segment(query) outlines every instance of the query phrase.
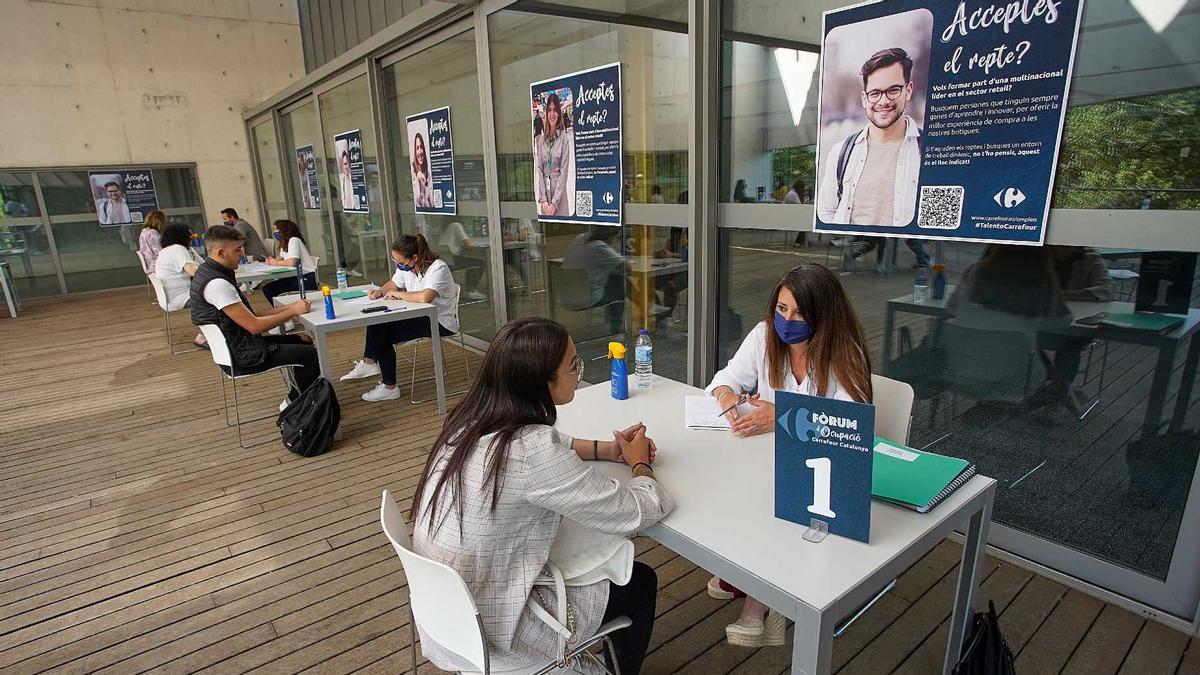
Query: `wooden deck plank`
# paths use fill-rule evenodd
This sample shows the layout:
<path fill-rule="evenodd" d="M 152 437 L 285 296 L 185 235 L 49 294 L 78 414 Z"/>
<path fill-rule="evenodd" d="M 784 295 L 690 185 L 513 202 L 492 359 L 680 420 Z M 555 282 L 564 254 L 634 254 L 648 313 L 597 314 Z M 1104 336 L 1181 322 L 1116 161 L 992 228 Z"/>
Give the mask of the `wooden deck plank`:
<path fill-rule="evenodd" d="M 1104 607 L 1103 601 L 1071 589 L 1063 598 L 1047 618 L 1040 630 L 1027 642 L 1015 659 L 1015 666 L 1021 673 L 1056 675 L 1065 665 L 1076 648 L 1081 642 Z"/>
<path fill-rule="evenodd" d="M 1145 620 L 1130 612 L 1112 605 L 1106 605 L 1074 652 L 1061 672 L 1065 675 L 1110 675 L 1117 672 L 1143 625 Z"/>
<path fill-rule="evenodd" d="M 1138 675 L 1146 673 L 1174 673 L 1182 660 L 1184 651 L 1188 644 L 1188 637 L 1157 622 L 1146 622 L 1118 671 L 1118 675 Z"/>

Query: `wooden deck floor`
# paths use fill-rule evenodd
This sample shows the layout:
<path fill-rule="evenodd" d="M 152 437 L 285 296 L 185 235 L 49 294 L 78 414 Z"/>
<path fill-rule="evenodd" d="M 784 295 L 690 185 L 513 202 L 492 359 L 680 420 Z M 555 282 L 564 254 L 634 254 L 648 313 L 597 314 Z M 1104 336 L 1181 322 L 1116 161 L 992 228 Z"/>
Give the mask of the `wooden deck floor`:
<path fill-rule="evenodd" d="M 357 398 L 363 383 L 337 383 L 343 407 L 344 438 L 333 452 L 312 459 L 295 458 L 274 442 L 243 451 L 223 421 L 215 371 L 207 353 L 167 354 L 159 312 L 141 289 L 29 302 L 24 317 L 0 321 L 0 581 L 0 672 L 247 672 L 395 673 L 409 670 L 405 578 L 379 527 L 376 509 L 381 488 L 408 497 L 440 421 L 431 404 L 366 404 Z M 982 595 L 995 601 L 1021 673 L 1200 673 L 1200 642 L 1008 564 L 989 558 Z M 835 642 L 834 659 L 840 674 L 932 673 L 940 663 L 958 556 L 957 545 L 945 542 L 907 572 L 892 592 Z M 658 617 L 645 673 L 780 673 L 787 669 L 791 649 L 741 650 L 724 644 L 722 627 L 736 616 L 737 604 L 713 601 L 703 593 L 708 574 L 653 541 L 638 541 L 640 558 L 658 569 Z M 247 409 L 265 411 L 279 401 L 279 380 L 266 376 L 246 386 Z M 347 365 L 361 346 L 356 334 L 334 337 L 335 361 Z M 463 381 L 461 354 L 447 346 L 452 385 Z M 270 422 L 259 422 L 252 433 L 271 434 Z"/>

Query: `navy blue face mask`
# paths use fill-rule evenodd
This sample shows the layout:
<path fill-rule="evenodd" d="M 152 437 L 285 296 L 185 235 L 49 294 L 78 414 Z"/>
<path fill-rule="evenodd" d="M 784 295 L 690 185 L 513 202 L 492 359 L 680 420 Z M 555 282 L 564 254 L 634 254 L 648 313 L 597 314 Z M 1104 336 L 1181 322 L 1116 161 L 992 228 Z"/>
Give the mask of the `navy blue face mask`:
<path fill-rule="evenodd" d="M 396 263 L 396 270 L 403 272 L 412 272 L 413 268 L 407 264 L 401 263 Z"/>
<path fill-rule="evenodd" d="M 810 325 L 806 321 L 800 320 L 787 320 L 779 313 L 775 311 L 774 318 L 774 328 L 776 333 L 781 340 L 787 344 L 796 344 L 805 342 L 811 339 L 813 335 L 813 331 Z"/>
<path fill-rule="evenodd" d="M 282 239 L 282 233 L 278 231 L 276 231 L 272 233 L 273 238 L 278 241 Z"/>

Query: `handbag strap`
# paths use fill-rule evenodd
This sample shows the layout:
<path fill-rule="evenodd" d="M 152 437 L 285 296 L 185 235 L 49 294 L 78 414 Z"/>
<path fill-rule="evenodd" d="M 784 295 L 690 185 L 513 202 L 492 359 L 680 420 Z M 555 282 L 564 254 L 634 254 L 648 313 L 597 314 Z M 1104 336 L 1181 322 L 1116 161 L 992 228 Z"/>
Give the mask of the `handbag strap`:
<path fill-rule="evenodd" d="M 543 573 L 534 583 L 534 592 L 527 600 L 527 605 L 535 615 L 559 635 L 558 656 L 557 662 L 560 667 L 567 665 L 567 644 L 575 642 L 574 620 L 569 608 L 565 580 L 561 569 L 553 562 L 548 560 Z M 541 595 L 539 586 L 552 586 L 556 592 L 555 612 L 554 616 L 533 597 Z"/>

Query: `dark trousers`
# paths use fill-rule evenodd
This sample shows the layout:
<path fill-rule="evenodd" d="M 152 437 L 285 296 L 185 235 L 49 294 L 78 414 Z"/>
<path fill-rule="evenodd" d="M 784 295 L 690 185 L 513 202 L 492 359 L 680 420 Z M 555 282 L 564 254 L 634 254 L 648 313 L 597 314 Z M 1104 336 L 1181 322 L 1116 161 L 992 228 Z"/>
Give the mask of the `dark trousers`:
<path fill-rule="evenodd" d="M 655 617 L 657 578 L 653 569 L 641 562 L 634 561 L 630 582 L 623 587 L 610 583 L 608 603 L 602 620 L 602 624 L 624 615 L 629 617 L 633 623 L 628 627 L 615 632 L 611 635 L 617 655 L 617 659 L 622 675 L 637 675 L 640 671 L 649 643 Z M 606 660 L 611 671 L 611 661 L 606 652 Z"/>
<path fill-rule="evenodd" d="M 396 356 L 392 345 L 430 336 L 430 326 L 427 318 L 421 317 L 371 325 L 367 328 L 364 352 L 364 356 L 377 362 L 380 368 L 383 384 L 391 386 L 396 384 Z M 452 335 L 450 331 L 439 325 L 440 336 Z"/>
<path fill-rule="evenodd" d="M 294 274 L 267 283 L 262 286 L 262 292 L 270 307 L 274 307 L 274 301 L 275 297 L 289 292 L 298 291 L 299 287 L 298 280 Z M 303 275 L 305 289 L 314 291 L 317 290 L 317 284 L 315 272 L 311 272 Z M 319 304 L 314 298 L 313 305 Z"/>
<path fill-rule="evenodd" d="M 262 338 L 271 344 L 264 362 L 255 366 L 244 368 L 235 365 L 234 374 L 240 376 L 263 372 L 282 365 L 297 366 L 291 370 L 294 386 L 290 387 L 288 399 L 293 400 L 320 376 L 318 355 L 314 346 L 305 342 L 297 335 L 266 335 Z M 228 368 L 222 367 L 225 372 L 230 373 Z"/>
<path fill-rule="evenodd" d="M 850 255 L 855 260 L 862 257 L 873 250 L 876 250 L 876 260 L 877 264 L 882 264 L 885 252 L 885 239 L 881 237 L 854 237 L 851 246 L 849 247 Z"/>

